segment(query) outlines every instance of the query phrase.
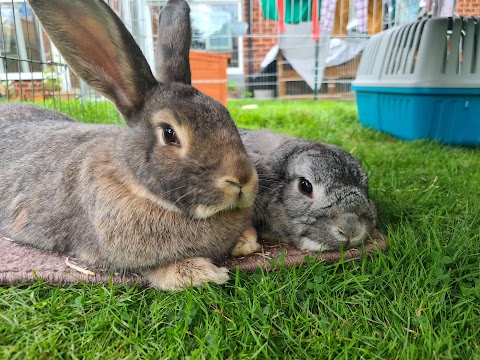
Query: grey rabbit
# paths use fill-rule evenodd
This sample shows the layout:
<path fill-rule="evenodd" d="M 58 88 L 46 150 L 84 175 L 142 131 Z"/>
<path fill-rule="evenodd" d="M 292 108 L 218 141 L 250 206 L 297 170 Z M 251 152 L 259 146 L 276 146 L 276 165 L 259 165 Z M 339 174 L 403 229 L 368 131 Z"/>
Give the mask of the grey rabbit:
<path fill-rule="evenodd" d="M 375 227 L 377 215 L 375 205 L 368 195 L 368 177 L 356 158 L 337 146 L 300 139 L 266 130 L 250 131 L 245 130 L 240 133 L 248 154 L 255 165 L 259 176 L 259 191 L 255 203 L 255 223 L 260 237 L 266 240 L 288 242 L 303 250 L 318 251 L 338 250 L 340 248 L 357 247 L 364 242 Z"/>
<path fill-rule="evenodd" d="M 134 39 L 114 12 L 101 0 L 29 0 L 30 5 L 46 31 L 74 72 L 113 103 L 129 126 L 91 125 L 77 122 L 62 114 L 33 106 L 11 104 L 0 106 L 0 232 L 20 243 L 73 255 L 95 266 L 112 271 L 130 271 L 142 274 L 158 289 L 175 290 L 212 281 L 221 284 L 228 280 L 227 269 L 218 267 L 211 262 L 224 257 L 242 242 L 256 244 L 256 233 L 252 226 L 253 207 L 258 181 L 256 170 L 249 159 L 233 121 L 224 106 L 193 88 L 191 84 L 187 45 L 191 42 L 190 10 L 185 0 L 170 0 L 160 15 L 159 28 L 167 41 L 158 45 L 156 79 Z"/>

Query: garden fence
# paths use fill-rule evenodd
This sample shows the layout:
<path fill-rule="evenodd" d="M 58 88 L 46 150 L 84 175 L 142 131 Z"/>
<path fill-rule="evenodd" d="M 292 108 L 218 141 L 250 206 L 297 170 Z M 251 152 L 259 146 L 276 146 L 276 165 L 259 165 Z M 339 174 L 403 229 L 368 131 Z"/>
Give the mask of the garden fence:
<path fill-rule="evenodd" d="M 360 0 L 324 0 L 325 7 L 316 9 L 313 0 L 285 0 L 283 11 L 279 9 L 277 0 L 191 0 L 190 4 L 193 34 L 192 50 L 222 55 L 227 67 L 226 74 L 205 77 L 193 73 L 193 85 L 200 88 L 223 87 L 229 99 L 255 98 L 260 99 L 278 98 L 285 99 L 297 98 L 354 99 L 350 87 L 355 75 L 365 43 L 370 36 L 387 28 L 407 23 L 425 15 L 426 0 L 368 0 L 368 9 L 359 7 Z M 11 101 L 33 102 L 45 106 L 67 111 L 86 120 L 94 121 L 91 114 L 103 110 L 107 116 L 117 114 L 108 103 L 74 75 L 43 31 L 25 0 L 0 0 L 0 102 Z M 153 66 L 158 16 L 166 1 L 150 0 L 110 0 L 109 4 L 120 16 L 139 44 L 149 63 Z M 311 20 L 316 14 L 322 18 L 316 32 Z M 462 4 L 471 0 L 460 0 L 458 6 Z M 480 11 L 476 8 L 468 9 L 463 11 Z M 363 10 L 364 18 L 358 16 Z"/>

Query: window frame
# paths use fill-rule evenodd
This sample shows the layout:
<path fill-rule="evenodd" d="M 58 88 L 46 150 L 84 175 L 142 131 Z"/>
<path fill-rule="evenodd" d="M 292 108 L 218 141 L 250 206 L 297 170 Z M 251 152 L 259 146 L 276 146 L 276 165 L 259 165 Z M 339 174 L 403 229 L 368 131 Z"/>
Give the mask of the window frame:
<path fill-rule="evenodd" d="M 5 68 L 4 59 L 6 61 L 8 57 L 6 52 L 0 60 L 0 81 L 29 80 L 41 80 L 44 76 L 42 72 L 40 71 L 33 72 L 28 69 L 28 61 L 30 60 L 27 51 L 25 37 L 19 16 L 18 11 L 14 6 L 14 4 L 24 4 L 29 7 L 31 6 L 24 0 L 0 0 L 0 5 L 7 4 L 12 5 L 15 28 L 15 36 L 17 43 L 17 53 L 18 59 L 10 58 L 11 60 L 19 62 L 19 71 L 10 72 L 6 72 Z M 45 48 L 42 33 L 43 31 L 39 25 L 38 21 L 35 16 L 34 24 L 34 28 L 39 36 L 40 52 L 40 59 L 42 70 L 45 66 L 42 64 L 46 62 L 45 55 Z M 3 23 L 0 16 L 0 24 L 3 28 Z"/>

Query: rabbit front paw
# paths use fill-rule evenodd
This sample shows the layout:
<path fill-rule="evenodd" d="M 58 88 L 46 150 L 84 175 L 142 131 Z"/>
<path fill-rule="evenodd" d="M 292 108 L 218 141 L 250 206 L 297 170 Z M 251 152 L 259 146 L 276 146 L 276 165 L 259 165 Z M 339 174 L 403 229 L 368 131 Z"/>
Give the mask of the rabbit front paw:
<path fill-rule="evenodd" d="M 191 286 L 196 287 L 203 285 L 208 282 L 213 282 L 217 284 L 224 284 L 229 280 L 228 269 L 215 266 L 209 259 L 197 257 L 185 259 L 169 265 L 154 270 L 144 274 L 153 287 L 161 290 L 170 291 L 177 291 Z"/>
<path fill-rule="evenodd" d="M 232 256 L 245 256 L 256 252 L 260 250 L 261 246 L 257 240 L 257 233 L 255 227 L 250 227 L 243 232 L 238 241 L 232 250 L 231 253 Z"/>

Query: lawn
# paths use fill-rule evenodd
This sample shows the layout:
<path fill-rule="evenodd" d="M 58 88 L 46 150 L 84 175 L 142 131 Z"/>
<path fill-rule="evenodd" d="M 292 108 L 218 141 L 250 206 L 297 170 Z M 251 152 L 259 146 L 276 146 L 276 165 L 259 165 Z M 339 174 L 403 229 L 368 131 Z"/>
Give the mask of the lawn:
<path fill-rule="evenodd" d="M 60 288 L 39 283 L 26 287 L 0 287 L 0 359 L 102 358 L 111 359 L 189 358 L 194 359 L 276 359 L 376 358 L 385 359 L 480 359 L 480 148 L 450 147 L 427 141 L 405 142 L 360 126 L 354 103 L 305 102 L 266 102 L 258 104 L 258 109 L 244 110 L 241 106 L 249 102 L 231 102 L 228 107 L 240 127 L 266 128 L 339 145 L 356 155 L 370 175 L 371 195 L 378 206 L 380 231 L 388 236 L 388 251 L 368 258 L 329 265 L 318 263 L 299 268 L 281 268 L 276 272 L 248 274 L 237 272 L 226 286 L 211 286 L 174 293 L 165 293 L 137 286 L 79 285 Z"/>

